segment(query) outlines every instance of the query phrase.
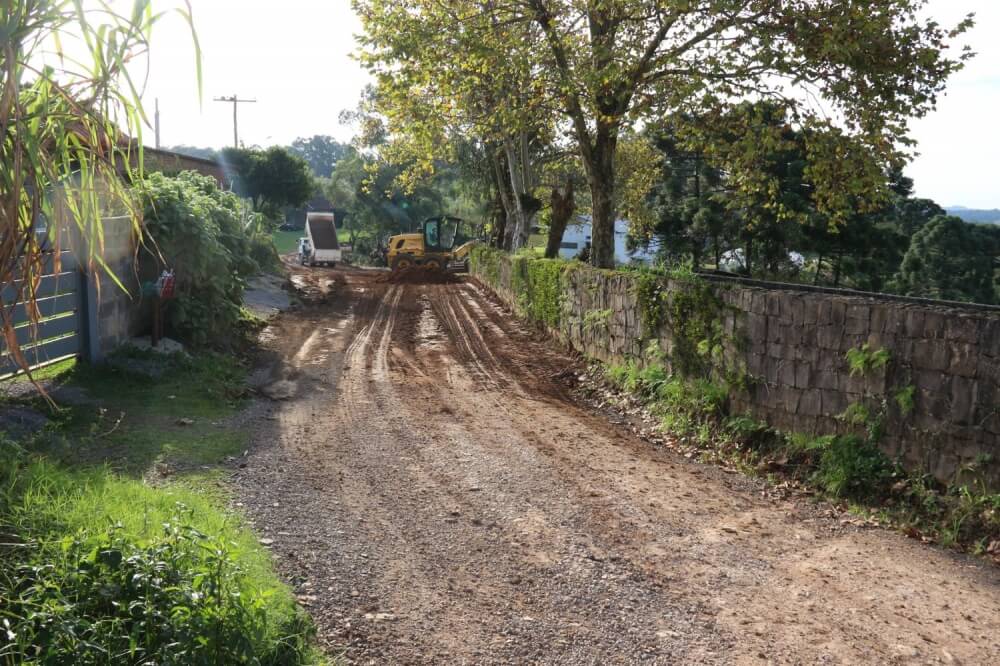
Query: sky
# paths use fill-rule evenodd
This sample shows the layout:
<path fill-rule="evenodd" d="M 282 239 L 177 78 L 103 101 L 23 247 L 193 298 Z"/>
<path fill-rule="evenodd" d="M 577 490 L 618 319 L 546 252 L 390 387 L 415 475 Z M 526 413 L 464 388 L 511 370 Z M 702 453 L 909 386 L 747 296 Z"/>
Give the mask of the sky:
<path fill-rule="evenodd" d="M 156 27 L 150 59 L 150 76 L 144 99 L 150 112 L 158 98 L 161 116 L 161 143 L 165 146 L 181 144 L 220 147 L 233 143 L 232 105 L 213 101 L 214 97 L 234 95 L 258 101 L 239 105 L 240 140 L 247 145 L 287 144 L 296 138 L 325 133 L 347 142 L 353 130 L 338 123 L 339 111 L 354 107 L 369 78 L 351 55 L 360 25 L 347 0 L 190 0 L 203 52 L 203 101 L 199 105 L 190 33 L 181 19 L 167 17 Z M 962 38 L 979 55 L 952 79 L 935 112 L 913 122 L 911 136 L 917 140 L 919 154 L 906 173 L 915 180 L 917 196 L 932 198 L 944 206 L 959 205 L 975 208 L 1000 208 L 996 162 L 1000 156 L 1000 138 L 995 119 L 1000 111 L 1000 3 L 995 0 L 931 0 L 925 12 L 945 25 L 954 25 L 968 12 L 977 13 L 977 26 Z"/>

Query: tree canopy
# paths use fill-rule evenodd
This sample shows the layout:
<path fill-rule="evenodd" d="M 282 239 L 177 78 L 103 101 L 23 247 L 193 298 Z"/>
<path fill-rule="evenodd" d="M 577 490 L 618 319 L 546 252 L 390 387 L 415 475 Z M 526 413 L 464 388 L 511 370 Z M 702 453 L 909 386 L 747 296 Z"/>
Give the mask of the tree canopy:
<path fill-rule="evenodd" d="M 351 146 L 339 142 L 327 135 L 317 135 L 307 138 L 296 138 L 288 148 L 292 153 L 304 159 L 308 164 L 317 178 L 329 178 L 338 161 L 348 154 Z"/>
<path fill-rule="evenodd" d="M 742 121 L 730 110 L 747 100 L 766 100 L 780 108 L 797 129 L 808 130 L 803 171 L 813 184 L 815 206 L 835 223 L 844 222 L 855 209 L 875 209 L 887 195 L 880 175 L 903 160 L 908 120 L 931 110 L 946 81 L 968 55 L 946 56 L 948 45 L 972 24 L 969 18 L 950 30 L 919 16 L 924 0 L 789 1 L 785 0 L 696 0 L 664 3 L 658 0 L 510 0 L 501 4 L 488 0 L 353 0 L 365 28 L 364 58 L 376 71 L 383 86 L 411 91 L 407 100 L 419 100 L 427 118 L 462 107 L 461 123 L 499 127 L 501 135 L 515 134 L 536 119 L 558 114 L 556 136 L 571 140 L 586 172 L 594 217 L 592 262 L 605 267 L 613 261 L 613 223 L 617 210 L 617 154 L 621 134 L 639 120 L 693 112 L 714 117 L 715 126 Z M 773 176 L 760 175 L 755 161 L 782 141 L 781 127 L 746 142 L 730 168 L 742 172 L 736 181 L 749 197 L 768 193 L 777 184 Z M 414 132 L 425 146 L 437 139 L 420 124 Z M 392 95 L 386 106 L 404 108 L 408 101 Z M 699 138 L 694 127 L 684 140 Z"/>
<path fill-rule="evenodd" d="M 969 224 L 956 217 L 941 215 L 936 217 L 915 233 L 905 254 L 894 286 L 896 290 L 905 295 L 994 304 L 997 300 L 994 265 L 1000 254 L 1000 232 L 993 228 Z"/>
<path fill-rule="evenodd" d="M 307 162 L 284 147 L 274 146 L 264 150 L 253 148 L 227 148 L 222 151 L 223 164 L 229 171 L 233 180 L 233 191 L 252 200 L 256 210 L 263 212 L 269 217 L 277 219 L 280 208 L 299 206 L 308 200 L 316 190 L 312 173 Z"/>

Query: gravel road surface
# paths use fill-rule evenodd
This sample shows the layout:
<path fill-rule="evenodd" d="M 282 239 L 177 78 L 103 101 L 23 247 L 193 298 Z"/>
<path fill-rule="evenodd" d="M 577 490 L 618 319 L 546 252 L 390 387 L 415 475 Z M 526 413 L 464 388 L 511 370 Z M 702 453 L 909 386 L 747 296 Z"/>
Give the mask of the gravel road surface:
<path fill-rule="evenodd" d="M 1000 569 L 927 546 L 886 530 L 854 528 L 806 498 L 776 498 L 757 482 L 650 445 L 578 400 L 564 378 L 575 376 L 577 362 L 520 324 L 468 277 L 451 284 L 394 284 L 380 271 L 296 268 L 292 279 L 306 304 L 275 319 L 263 334 L 267 353 L 256 379 L 263 393 L 276 398 L 254 410 L 255 444 L 235 476 L 237 498 L 277 558 L 279 567 L 319 626 L 322 644 L 349 664 L 626 664 L 1000 663 Z"/>

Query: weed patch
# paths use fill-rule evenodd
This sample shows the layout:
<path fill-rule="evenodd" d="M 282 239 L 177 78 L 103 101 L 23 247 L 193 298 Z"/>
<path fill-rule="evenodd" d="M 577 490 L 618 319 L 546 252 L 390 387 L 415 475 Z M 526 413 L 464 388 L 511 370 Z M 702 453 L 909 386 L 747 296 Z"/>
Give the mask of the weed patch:
<path fill-rule="evenodd" d="M 80 664 L 133 663 L 215 664 L 222 663 L 301 663 L 309 654 L 310 625 L 289 591 L 274 578 L 268 556 L 236 518 L 223 514 L 210 500 L 193 490 L 176 487 L 158 489 L 99 470 L 71 470 L 3 443 L 5 466 L 0 512 L 5 547 L 0 548 L 0 619 L 7 634 L 0 656 L 5 663 Z"/>
<path fill-rule="evenodd" d="M 312 625 L 290 591 L 275 577 L 270 557 L 241 519 L 221 508 L 226 496 L 213 469 L 226 456 L 239 453 L 246 444 L 247 434 L 224 423 L 241 404 L 245 371 L 240 364 L 225 356 L 166 357 L 127 351 L 102 368 L 78 365 L 60 378 L 62 384 L 102 398 L 100 405 L 76 405 L 53 414 L 48 428 L 20 446 L 0 440 L 0 620 L 0 663 L 77 664 L 219 664 L 226 663 L 297 664 L 317 662 L 312 646 Z M 151 468 L 167 466 L 173 471 L 154 486 L 142 481 Z"/>

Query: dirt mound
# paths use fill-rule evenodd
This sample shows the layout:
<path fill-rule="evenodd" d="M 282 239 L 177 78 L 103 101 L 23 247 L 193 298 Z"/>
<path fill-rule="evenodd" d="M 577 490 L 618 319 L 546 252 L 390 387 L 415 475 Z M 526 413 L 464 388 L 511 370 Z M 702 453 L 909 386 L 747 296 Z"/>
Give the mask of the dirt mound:
<path fill-rule="evenodd" d="M 378 279 L 379 282 L 385 282 L 397 284 L 442 284 L 455 283 L 460 281 L 458 277 L 453 273 L 445 271 L 427 268 L 422 266 L 413 266 L 381 275 Z"/>

